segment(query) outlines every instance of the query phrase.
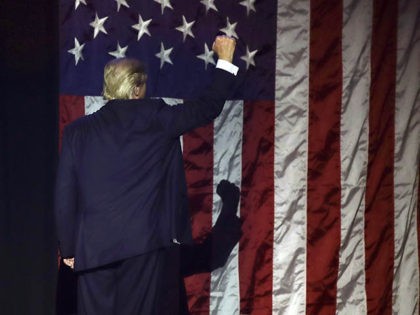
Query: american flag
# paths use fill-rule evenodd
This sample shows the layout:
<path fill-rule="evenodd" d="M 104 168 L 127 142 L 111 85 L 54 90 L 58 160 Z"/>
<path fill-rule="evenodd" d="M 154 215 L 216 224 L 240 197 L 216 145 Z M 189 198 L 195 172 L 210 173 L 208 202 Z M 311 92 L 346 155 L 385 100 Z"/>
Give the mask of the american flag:
<path fill-rule="evenodd" d="M 241 200 L 238 212 L 243 221 L 243 236 L 224 267 L 209 274 L 195 275 L 186 279 L 191 314 L 288 314 L 321 314 L 358 315 L 419 314 L 419 237 L 420 81 L 420 6 L 417 0 L 60 0 L 60 127 L 81 116 L 92 113 L 105 103 L 101 98 L 102 72 L 105 62 L 117 57 L 137 57 L 148 66 L 148 97 L 163 97 L 170 104 L 194 97 L 208 83 L 215 60 L 210 47 L 216 34 L 225 34 L 237 38 L 237 52 L 234 62 L 246 72 L 245 82 L 214 123 L 184 135 L 182 139 L 194 236 L 199 242 L 208 232 L 219 214 L 220 202 L 214 190 L 220 179 L 227 178 L 241 187 Z"/>

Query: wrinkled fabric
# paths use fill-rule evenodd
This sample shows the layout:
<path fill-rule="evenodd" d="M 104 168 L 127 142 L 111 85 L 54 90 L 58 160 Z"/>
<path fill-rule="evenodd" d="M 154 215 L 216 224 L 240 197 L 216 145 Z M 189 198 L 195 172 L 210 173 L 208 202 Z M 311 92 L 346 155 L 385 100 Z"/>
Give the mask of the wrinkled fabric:
<path fill-rule="evenodd" d="M 419 315 L 419 246 L 418 242 L 419 232 L 417 227 L 419 220 L 419 172 L 414 170 L 419 170 L 420 152 L 420 101 L 419 97 L 420 77 L 420 6 L 415 1 L 401 0 L 399 4 L 399 11 L 397 41 L 397 48 L 395 118 L 394 188 L 395 208 L 394 272 L 393 293 L 393 314 Z"/>
<path fill-rule="evenodd" d="M 275 142 L 274 171 L 275 202 L 274 221 L 273 260 L 273 314 L 282 314 L 289 315 L 306 314 L 306 220 L 307 196 L 306 192 L 307 170 L 308 105 L 309 63 L 309 13 L 310 5 L 309 1 L 278 1 L 277 61 L 276 67 Z"/>
<path fill-rule="evenodd" d="M 343 82 L 341 128 L 340 132 L 341 144 L 341 238 L 340 242 L 339 271 L 337 285 L 337 314 L 365 314 L 367 309 L 365 290 L 365 254 L 364 231 L 365 195 L 368 153 L 368 130 L 370 71 L 370 48 L 372 24 L 371 20 L 372 6 L 370 2 L 364 2 L 349 0 L 344 2 L 343 13 L 343 37 L 342 42 Z"/>
<path fill-rule="evenodd" d="M 212 222 L 215 223 L 220 212 L 221 208 L 221 200 L 216 194 L 216 186 L 222 179 L 226 179 L 240 187 L 241 183 L 242 165 L 241 161 L 242 151 L 243 108 L 243 101 L 228 101 L 225 105 L 224 109 L 221 114 L 214 122 L 214 150 L 213 173 L 213 197 L 213 211 Z M 223 267 L 212 272 L 211 277 L 210 306 L 210 314 L 239 314 L 240 302 L 238 260 L 238 246 L 236 246 L 231 253 L 227 262 Z M 241 214 L 238 209 L 238 215 Z"/>

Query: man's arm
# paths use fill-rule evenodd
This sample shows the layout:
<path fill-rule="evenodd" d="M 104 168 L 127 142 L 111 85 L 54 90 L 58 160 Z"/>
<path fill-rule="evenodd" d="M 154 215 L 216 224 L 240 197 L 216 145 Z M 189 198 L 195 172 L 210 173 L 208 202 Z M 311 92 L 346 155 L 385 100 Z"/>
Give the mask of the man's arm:
<path fill-rule="evenodd" d="M 171 135 L 178 136 L 190 130 L 208 123 L 215 119 L 221 113 L 224 103 L 233 92 L 236 84 L 236 75 L 238 68 L 232 62 L 236 44 L 235 39 L 224 36 L 217 36 L 213 45 L 213 49 L 219 58 L 213 77 L 212 83 L 197 100 L 187 101 L 182 104 L 175 106 L 164 106 L 159 114 L 160 121 L 162 125 Z"/>
<path fill-rule="evenodd" d="M 75 242 L 76 217 L 77 215 L 77 201 L 76 178 L 74 167 L 74 160 L 69 141 L 68 132 L 65 131 L 63 135 L 62 148 L 57 173 L 55 192 L 55 208 L 54 206 L 57 233 L 59 242 L 60 253 L 63 258 L 74 258 Z M 67 259 L 64 261 L 68 266 L 71 261 Z"/>

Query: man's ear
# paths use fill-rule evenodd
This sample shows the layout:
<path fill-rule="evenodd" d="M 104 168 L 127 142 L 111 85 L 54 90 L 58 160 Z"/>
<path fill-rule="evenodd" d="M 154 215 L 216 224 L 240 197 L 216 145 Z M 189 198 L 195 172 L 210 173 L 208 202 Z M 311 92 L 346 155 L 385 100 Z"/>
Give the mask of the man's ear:
<path fill-rule="evenodd" d="M 143 95 L 142 90 L 142 86 L 140 85 L 133 87 L 132 98 L 134 99 L 138 99 L 142 97 Z"/>

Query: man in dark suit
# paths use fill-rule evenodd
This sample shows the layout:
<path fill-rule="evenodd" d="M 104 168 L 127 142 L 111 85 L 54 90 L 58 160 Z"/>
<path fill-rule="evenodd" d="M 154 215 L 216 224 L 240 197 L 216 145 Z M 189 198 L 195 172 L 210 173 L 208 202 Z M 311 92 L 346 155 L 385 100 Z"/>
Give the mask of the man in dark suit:
<path fill-rule="evenodd" d="M 57 175 L 55 212 L 60 251 L 65 263 L 78 270 L 78 302 L 79 314 L 178 314 L 179 290 L 179 243 L 187 244 L 192 242 L 190 223 L 187 207 L 186 185 L 179 136 L 192 129 L 209 123 L 220 114 L 225 101 L 233 91 L 237 69 L 232 63 L 236 43 L 233 39 L 222 36 L 216 38 L 213 49 L 219 57 L 212 83 L 199 99 L 176 106 L 166 106 L 163 101 L 144 99 L 146 75 L 140 62 L 130 59 L 115 60 L 106 65 L 104 72 L 104 97 L 110 101 L 96 113 L 82 118 L 66 127 L 63 134 L 62 149 Z"/>

